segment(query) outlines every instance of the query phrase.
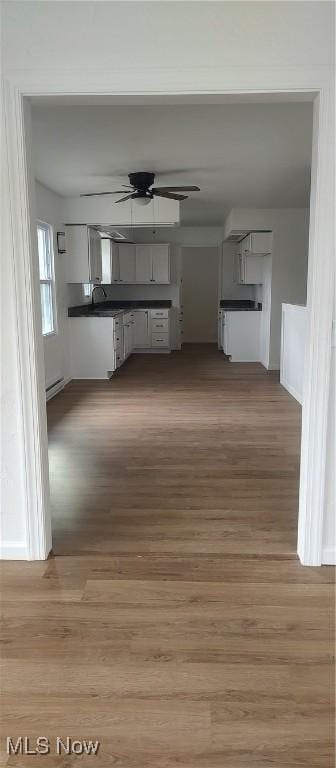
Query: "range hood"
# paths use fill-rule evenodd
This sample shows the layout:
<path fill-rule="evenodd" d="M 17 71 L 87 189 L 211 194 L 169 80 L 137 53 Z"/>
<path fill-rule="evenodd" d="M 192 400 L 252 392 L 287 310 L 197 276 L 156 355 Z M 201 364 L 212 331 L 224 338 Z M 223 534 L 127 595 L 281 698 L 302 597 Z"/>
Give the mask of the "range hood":
<path fill-rule="evenodd" d="M 224 238 L 226 242 L 232 242 L 237 243 L 244 239 L 249 233 L 249 230 L 230 230 L 230 231 L 225 238 Z"/>
<path fill-rule="evenodd" d="M 238 243 L 252 232 L 267 232 L 272 230 L 272 226 L 267 226 L 269 218 L 267 211 L 260 209 L 247 209 L 233 208 L 229 213 L 224 224 L 224 242 Z"/>

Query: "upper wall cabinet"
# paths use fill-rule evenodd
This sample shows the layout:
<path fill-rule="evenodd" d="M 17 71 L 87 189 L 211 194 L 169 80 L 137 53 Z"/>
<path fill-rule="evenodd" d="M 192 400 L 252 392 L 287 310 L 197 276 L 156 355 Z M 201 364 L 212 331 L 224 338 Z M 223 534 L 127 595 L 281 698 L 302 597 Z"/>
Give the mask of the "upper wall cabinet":
<path fill-rule="evenodd" d="M 136 245 L 136 282 L 141 283 L 149 283 L 166 284 L 170 282 L 170 248 L 169 244 L 156 244 L 146 244 Z"/>
<path fill-rule="evenodd" d="M 102 282 L 102 265 L 101 238 L 98 231 L 90 227 L 82 225 L 66 227 L 66 279 L 68 283 L 88 283 L 90 282 L 98 284 Z"/>
<path fill-rule="evenodd" d="M 125 243 L 115 244 L 111 239 L 102 238 L 102 283 L 109 284 L 119 283 L 123 284 L 136 283 L 136 248 L 134 244 Z"/>
<path fill-rule="evenodd" d="M 128 200 L 121 204 L 115 205 L 109 196 L 97 197 L 74 197 L 65 199 L 65 214 L 67 223 L 92 224 L 98 223 L 102 228 L 107 225 L 131 227 L 154 226 L 175 226 L 180 224 L 180 205 L 178 201 L 169 199 L 156 197 L 146 206 L 139 205 L 136 200 Z"/>
<path fill-rule="evenodd" d="M 237 274 L 237 282 L 240 284 L 250 284 L 257 285 L 263 283 L 263 274 L 264 260 L 262 256 L 258 255 L 249 255 L 242 253 L 238 253 Z"/>
<path fill-rule="evenodd" d="M 246 237 L 238 244 L 238 254 L 253 255 L 266 255 L 272 253 L 272 232 L 252 232 Z"/>
<path fill-rule="evenodd" d="M 113 282 L 128 283 L 134 283 L 136 280 L 136 273 L 135 244 L 118 244 L 118 253 L 114 259 L 115 267 L 113 271 Z"/>
<path fill-rule="evenodd" d="M 75 226 L 68 228 L 67 241 L 67 283 L 83 283 L 90 282 L 108 284 L 170 284 L 170 244 L 149 244 L 115 243 L 107 238 L 101 238 L 98 232 L 88 227 Z"/>

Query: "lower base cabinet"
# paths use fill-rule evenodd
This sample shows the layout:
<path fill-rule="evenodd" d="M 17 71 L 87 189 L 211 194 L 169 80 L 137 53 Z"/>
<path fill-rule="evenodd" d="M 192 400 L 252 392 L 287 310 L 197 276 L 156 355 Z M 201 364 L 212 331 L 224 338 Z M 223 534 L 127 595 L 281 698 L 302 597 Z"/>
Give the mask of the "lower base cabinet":
<path fill-rule="evenodd" d="M 159 351 L 166 352 L 170 350 L 169 318 L 169 309 L 157 310 L 145 309 L 120 313 L 114 317 L 69 317 L 69 340 L 70 376 L 74 379 L 108 379 L 125 361 L 135 351 Z"/>
<path fill-rule="evenodd" d="M 231 362 L 260 362 L 260 354 L 261 312 L 255 311 L 222 312 L 222 322 L 220 339 L 223 352 L 231 358 Z"/>
<path fill-rule="evenodd" d="M 135 349 L 147 349 L 150 345 L 151 334 L 150 331 L 150 311 L 148 308 L 143 310 L 135 310 L 134 313 L 135 322 L 134 345 Z"/>
<path fill-rule="evenodd" d="M 69 348 L 70 374 L 72 379 L 108 379 L 117 366 L 117 347 L 114 342 L 115 336 L 114 318 L 80 317 L 71 317 L 69 321 Z"/>
<path fill-rule="evenodd" d="M 166 351 L 170 349 L 169 309 L 150 309 L 146 310 L 135 310 L 135 349 L 140 350 L 145 350 L 149 351 L 152 349 Z"/>

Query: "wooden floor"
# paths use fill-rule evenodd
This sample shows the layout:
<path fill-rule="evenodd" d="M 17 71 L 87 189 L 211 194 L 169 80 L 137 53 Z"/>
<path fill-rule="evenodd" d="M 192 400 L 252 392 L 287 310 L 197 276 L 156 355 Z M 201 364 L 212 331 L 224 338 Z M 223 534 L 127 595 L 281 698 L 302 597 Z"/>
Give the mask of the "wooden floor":
<path fill-rule="evenodd" d="M 279 386 L 277 374 L 267 372 L 258 364 L 229 364 L 214 347 L 196 346 L 165 356 L 133 356 L 110 382 L 73 382 L 48 405 L 54 553 L 47 563 L 5 563 L 2 567 L 4 629 L 2 634 L 4 734 L 101 740 L 98 757 L 5 757 L 2 764 L 26 768 L 31 765 L 139 768 L 329 768 L 334 766 L 331 669 L 333 612 L 333 568 L 302 568 L 296 557 L 300 406 Z"/>

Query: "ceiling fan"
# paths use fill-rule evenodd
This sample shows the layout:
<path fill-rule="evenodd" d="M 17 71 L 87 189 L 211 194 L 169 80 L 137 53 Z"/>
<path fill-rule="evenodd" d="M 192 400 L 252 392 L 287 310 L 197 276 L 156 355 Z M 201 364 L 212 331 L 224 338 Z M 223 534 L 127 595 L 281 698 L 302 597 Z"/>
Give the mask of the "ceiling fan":
<path fill-rule="evenodd" d="M 128 191 L 127 195 L 114 202 L 119 203 L 131 199 L 135 199 L 139 204 L 144 205 L 150 203 L 154 196 L 157 196 L 180 201 L 185 199 L 189 196 L 179 192 L 201 191 L 198 186 L 175 186 L 153 187 L 155 177 L 155 173 L 151 172 L 135 172 L 128 175 L 130 183 L 129 185 L 122 185 L 125 190 L 120 190 L 107 192 L 87 193 L 81 194 L 80 197 L 93 196 L 99 196 L 119 194 L 123 194 Z"/>

